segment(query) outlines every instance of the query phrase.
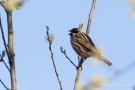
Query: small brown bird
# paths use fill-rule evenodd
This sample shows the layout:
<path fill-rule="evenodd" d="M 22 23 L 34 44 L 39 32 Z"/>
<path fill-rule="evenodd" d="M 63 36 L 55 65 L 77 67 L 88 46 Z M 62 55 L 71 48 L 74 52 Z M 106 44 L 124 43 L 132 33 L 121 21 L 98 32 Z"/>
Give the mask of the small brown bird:
<path fill-rule="evenodd" d="M 74 28 L 68 31 L 71 33 L 69 33 L 70 37 L 70 42 L 72 47 L 77 54 L 84 59 L 86 59 L 90 57 L 93 57 L 103 61 L 104 62 L 108 65 L 111 66 L 112 64 L 112 63 L 101 55 L 99 51 L 96 47 L 91 38 L 86 34 L 81 30 L 83 29 L 78 28 Z"/>

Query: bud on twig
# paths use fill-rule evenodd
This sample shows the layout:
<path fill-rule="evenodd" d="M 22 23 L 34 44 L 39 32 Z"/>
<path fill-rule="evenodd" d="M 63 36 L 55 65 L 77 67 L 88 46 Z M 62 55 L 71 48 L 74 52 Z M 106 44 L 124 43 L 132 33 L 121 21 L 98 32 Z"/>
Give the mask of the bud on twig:
<path fill-rule="evenodd" d="M 82 28 L 83 26 L 83 21 L 80 21 L 79 26 L 79 28 Z"/>
<path fill-rule="evenodd" d="M 3 49 L 2 54 L 2 59 L 5 55 L 5 51 Z"/>

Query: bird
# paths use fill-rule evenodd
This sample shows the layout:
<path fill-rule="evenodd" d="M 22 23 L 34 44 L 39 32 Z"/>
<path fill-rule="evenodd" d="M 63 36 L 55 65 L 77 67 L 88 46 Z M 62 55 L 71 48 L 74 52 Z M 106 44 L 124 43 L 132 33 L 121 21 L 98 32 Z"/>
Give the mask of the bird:
<path fill-rule="evenodd" d="M 112 64 L 111 62 L 104 57 L 103 57 L 99 51 L 90 37 L 86 34 L 85 34 L 81 28 L 72 28 L 72 29 L 68 31 L 71 32 L 67 35 L 70 35 L 70 42 L 73 49 L 78 55 L 79 56 L 83 58 L 85 60 L 90 57 L 93 57 L 98 59 L 104 62 L 109 66 L 113 65 Z"/>

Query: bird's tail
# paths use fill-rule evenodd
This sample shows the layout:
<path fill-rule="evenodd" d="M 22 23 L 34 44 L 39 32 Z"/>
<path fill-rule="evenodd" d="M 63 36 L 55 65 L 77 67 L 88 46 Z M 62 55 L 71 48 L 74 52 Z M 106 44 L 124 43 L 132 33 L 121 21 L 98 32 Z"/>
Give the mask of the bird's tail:
<path fill-rule="evenodd" d="M 111 66 L 113 64 L 111 62 L 104 57 L 102 55 L 101 60 L 107 64 L 107 65 Z"/>

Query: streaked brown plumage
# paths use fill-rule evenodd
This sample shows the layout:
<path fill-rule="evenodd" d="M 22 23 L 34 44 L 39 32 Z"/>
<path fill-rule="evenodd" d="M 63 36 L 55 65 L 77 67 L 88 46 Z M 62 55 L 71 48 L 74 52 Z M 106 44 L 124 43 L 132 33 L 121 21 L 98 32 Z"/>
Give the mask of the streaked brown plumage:
<path fill-rule="evenodd" d="M 113 64 L 111 62 L 102 56 L 98 50 L 93 42 L 90 37 L 86 34 L 79 28 L 73 28 L 72 30 L 71 28 L 69 35 L 70 35 L 70 39 L 71 45 L 74 50 L 78 55 L 84 59 L 87 59 L 89 57 L 93 57 L 103 61 L 108 65 L 110 66 Z"/>

